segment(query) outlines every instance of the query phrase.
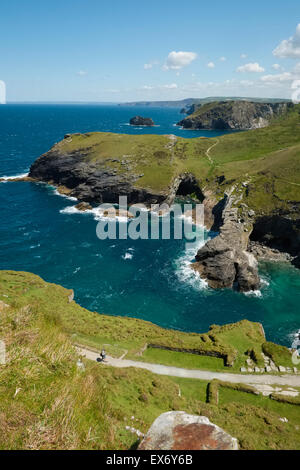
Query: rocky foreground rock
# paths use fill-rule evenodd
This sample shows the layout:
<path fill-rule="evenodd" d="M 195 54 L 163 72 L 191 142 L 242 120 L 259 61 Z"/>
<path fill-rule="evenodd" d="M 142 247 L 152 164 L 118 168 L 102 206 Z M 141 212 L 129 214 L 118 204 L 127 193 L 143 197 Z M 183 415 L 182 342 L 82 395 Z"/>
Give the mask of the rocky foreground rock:
<path fill-rule="evenodd" d="M 193 109 L 193 113 L 182 120 L 177 124 L 188 129 L 212 129 L 245 130 L 261 128 L 268 126 L 274 117 L 285 114 L 294 105 L 291 103 L 258 103 L 246 101 L 220 101 L 218 102 L 210 103 L 203 105 L 195 105 Z"/>
<path fill-rule="evenodd" d="M 228 434 L 222 429 L 216 425 L 210 422 L 208 418 L 204 416 L 196 416 L 188 414 L 182 411 L 172 411 L 161 414 L 154 422 L 139 446 L 138 450 L 238 450 L 238 444 L 237 439 Z"/>
<path fill-rule="evenodd" d="M 150 118 L 138 116 L 136 116 L 130 119 L 130 125 L 143 126 L 154 126 L 154 121 Z"/>

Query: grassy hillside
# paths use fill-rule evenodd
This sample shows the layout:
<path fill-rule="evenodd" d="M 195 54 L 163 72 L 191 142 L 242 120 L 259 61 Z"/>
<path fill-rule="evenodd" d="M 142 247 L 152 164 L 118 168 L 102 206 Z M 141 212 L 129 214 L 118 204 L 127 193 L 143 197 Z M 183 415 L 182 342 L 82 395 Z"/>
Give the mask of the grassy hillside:
<path fill-rule="evenodd" d="M 180 365 L 188 367 L 210 368 L 204 365 L 209 361 L 209 366 L 214 369 L 227 370 L 226 363 L 233 364 L 230 370 L 237 370 L 244 365 L 247 357 L 245 353 L 249 350 L 255 349 L 261 352 L 266 340 L 263 335 L 261 325 L 244 320 L 235 324 L 221 326 L 213 325 L 209 332 L 204 334 L 186 333 L 174 330 L 167 330 L 145 321 L 132 318 L 108 316 L 91 312 L 81 307 L 73 301 L 69 302 L 70 291 L 58 285 L 47 283 L 39 277 L 29 273 L 6 271 L 0 271 L 0 299 L 7 303 L 15 309 L 22 309 L 28 306 L 38 312 L 42 312 L 65 331 L 74 343 L 84 344 L 90 347 L 100 349 L 104 345 L 111 355 L 118 357 L 127 352 L 127 357 L 137 360 L 144 360 L 152 356 L 154 363 L 157 356 L 157 345 L 165 349 L 160 358 L 167 357 L 166 365 L 176 352 L 169 349 L 176 349 L 180 351 Z M 279 358 L 287 349 L 280 345 L 277 354 L 279 363 Z M 150 346 L 144 357 L 140 352 L 145 349 L 145 344 Z M 204 357 L 190 353 L 198 350 Z"/>
<path fill-rule="evenodd" d="M 68 299 L 69 291 L 53 284 L 47 284 L 38 277 L 28 273 L 0 272 L 0 308 L 1 312 L 0 337 L 6 344 L 6 365 L 0 365 L 0 449 L 127 449 L 136 447 L 138 440 L 137 435 L 129 431 L 127 425 L 145 433 L 158 414 L 172 410 L 183 410 L 193 414 L 205 415 L 238 439 L 242 449 L 300 449 L 300 433 L 299 429 L 300 409 L 298 405 L 283 403 L 233 390 L 222 389 L 219 406 L 206 403 L 207 382 L 195 380 L 156 376 L 146 371 L 134 369 L 118 369 L 84 360 L 85 370 L 77 369 L 78 356 L 72 342 L 82 335 L 87 339 L 120 341 L 120 345 L 138 346 L 150 337 L 162 340 L 194 345 L 201 336 L 163 330 L 143 321 L 114 317 L 107 317 L 87 311 Z M 223 342 L 232 341 L 235 348 L 242 350 L 248 345 L 261 341 L 261 335 L 255 323 L 243 322 L 235 327 L 229 326 L 219 332 Z M 279 418 L 288 417 L 289 423 L 282 423 Z"/>
<path fill-rule="evenodd" d="M 189 172 L 195 175 L 202 190 L 211 189 L 220 197 L 226 189 L 234 184 L 238 185 L 247 180 L 250 184 L 244 195 L 245 201 L 258 212 L 264 213 L 286 208 L 296 202 L 300 202 L 300 105 L 297 105 L 285 116 L 275 119 L 269 127 L 245 132 L 236 132 L 216 138 L 199 138 L 193 139 L 155 135 L 129 135 L 106 133 L 75 134 L 57 144 L 53 149 L 64 155 L 71 154 L 78 151 L 82 154 L 84 159 L 100 167 L 113 168 L 118 174 L 129 173 L 137 176 L 135 186 L 167 193 L 175 177 L 185 172 Z"/>

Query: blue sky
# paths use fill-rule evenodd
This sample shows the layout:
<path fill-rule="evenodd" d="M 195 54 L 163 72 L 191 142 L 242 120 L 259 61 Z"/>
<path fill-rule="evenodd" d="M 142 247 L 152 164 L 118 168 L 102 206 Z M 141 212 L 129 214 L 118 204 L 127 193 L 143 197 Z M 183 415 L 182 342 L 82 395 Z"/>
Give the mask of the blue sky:
<path fill-rule="evenodd" d="M 300 27 L 296 29 L 300 21 L 299 0 L 273 1 L 202 1 L 154 0 L 150 2 L 139 0 L 38 0 L 12 0 L 1 3 L 0 28 L 0 79 L 6 83 L 7 101 L 114 101 L 172 99 L 223 95 L 230 96 L 290 97 L 293 80 L 300 79 Z"/>

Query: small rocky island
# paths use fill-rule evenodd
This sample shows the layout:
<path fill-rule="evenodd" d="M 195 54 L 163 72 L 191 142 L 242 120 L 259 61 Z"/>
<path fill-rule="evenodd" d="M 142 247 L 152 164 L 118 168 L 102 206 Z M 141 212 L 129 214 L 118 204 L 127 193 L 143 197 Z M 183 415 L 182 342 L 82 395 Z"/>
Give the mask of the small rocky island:
<path fill-rule="evenodd" d="M 214 129 L 225 130 L 249 130 L 267 127 L 273 118 L 286 114 L 288 110 L 292 108 L 293 104 L 289 102 L 283 103 L 261 103 L 246 101 L 218 101 L 210 103 L 194 105 L 191 109 L 191 113 L 177 124 L 186 129 L 206 129 L 210 130 Z"/>
<path fill-rule="evenodd" d="M 141 126 L 147 126 L 149 127 L 154 126 L 154 122 L 151 118 L 139 116 L 136 116 L 132 118 L 129 120 L 130 125 Z"/>

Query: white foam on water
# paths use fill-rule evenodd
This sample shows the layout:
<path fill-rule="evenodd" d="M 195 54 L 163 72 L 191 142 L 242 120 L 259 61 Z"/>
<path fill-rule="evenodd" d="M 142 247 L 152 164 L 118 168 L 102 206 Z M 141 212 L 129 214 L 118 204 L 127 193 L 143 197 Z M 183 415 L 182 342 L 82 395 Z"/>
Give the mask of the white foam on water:
<path fill-rule="evenodd" d="M 191 265 L 195 258 L 195 255 L 197 252 L 208 240 L 202 240 L 195 244 L 191 244 L 190 247 L 188 243 L 184 252 L 175 262 L 176 266 L 176 274 L 181 283 L 182 282 L 190 285 L 194 288 L 198 290 L 203 290 L 208 288 L 208 284 L 207 281 L 201 278 L 199 273 L 193 269 L 192 269 Z"/>
<path fill-rule="evenodd" d="M 253 291 L 244 292 L 244 295 L 251 297 L 253 297 L 262 298 L 262 294 L 260 290 L 251 290 Z"/>
<path fill-rule="evenodd" d="M 83 211 L 80 210 L 75 207 L 77 206 L 68 206 L 63 209 L 60 210 L 60 213 L 65 214 L 75 214 L 92 215 L 96 221 L 116 221 L 120 223 L 123 222 L 127 223 L 130 219 L 126 217 L 122 216 L 110 217 L 104 216 L 103 211 L 103 209 L 97 208 L 90 209 Z"/>
<path fill-rule="evenodd" d="M 300 346 L 300 329 L 298 330 L 297 330 L 291 334 L 290 335 L 292 343 L 291 346 L 292 349 L 298 349 Z"/>
<path fill-rule="evenodd" d="M 126 252 L 122 257 L 124 260 L 131 259 L 133 258 L 133 254 Z"/>
<path fill-rule="evenodd" d="M 65 214 L 80 214 L 78 213 L 84 214 L 88 212 L 89 211 L 80 211 L 74 206 L 68 206 L 63 209 L 60 210 L 60 213 Z"/>
<path fill-rule="evenodd" d="M 73 274 L 75 274 L 80 271 L 81 267 L 77 267 L 73 272 Z"/>
<path fill-rule="evenodd" d="M 264 278 L 260 278 L 260 283 L 261 281 L 262 286 L 267 287 L 270 285 L 270 282 Z"/>
<path fill-rule="evenodd" d="M 78 201 L 78 199 L 74 197 L 63 194 L 62 194 L 55 188 L 53 192 L 56 196 L 58 196 L 62 197 L 71 201 Z"/>
<path fill-rule="evenodd" d="M 7 181 L 18 178 L 23 178 L 28 176 L 28 172 L 26 173 L 25 173 L 9 176 L 3 175 L 5 176 L 0 176 L 0 180 L 1 179 L 5 180 L 0 182 L 5 183 Z"/>

